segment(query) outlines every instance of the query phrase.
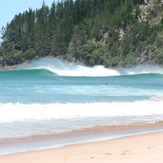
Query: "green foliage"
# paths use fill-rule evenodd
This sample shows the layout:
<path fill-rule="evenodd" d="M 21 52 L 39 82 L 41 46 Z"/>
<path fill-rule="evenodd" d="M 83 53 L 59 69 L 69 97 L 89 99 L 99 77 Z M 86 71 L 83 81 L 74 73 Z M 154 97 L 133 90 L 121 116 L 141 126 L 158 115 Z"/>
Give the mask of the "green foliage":
<path fill-rule="evenodd" d="M 163 6 L 158 1 L 153 7 L 147 8 L 146 14 L 146 19 L 141 19 L 143 10 L 146 10 L 146 7 L 142 10 L 139 5 L 142 5 L 144 1 L 140 0 L 75 0 L 77 1 L 69 0 L 64 0 L 57 3 L 53 2 L 50 8 L 44 3 L 40 9 L 34 10 L 30 9 L 15 16 L 11 22 L 3 29 L 3 42 L 0 48 L 0 65 L 15 65 L 30 59 L 40 57 L 51 55 L 51 56 L 63 58 L 75 62 L 81 62 L 88 65 L 104 64 L 107 67 L 120 67 L 139 63 L 148 62 L 163 64 L 163 18 L 161 17 L 163 14 Z"/>
<path fill-rule="evenodd" d="M 107 50 L 105 46 L 103 46 L 99 48 L 95 50 L 94 50 L 91 56 L 89 61 L 89 65 L 98 65 L 96 64 L 100 65 L 98 64 L 103 65 L 104 63 L 104 56 L 103 58 L 104 54 L 108 51 Z"/>

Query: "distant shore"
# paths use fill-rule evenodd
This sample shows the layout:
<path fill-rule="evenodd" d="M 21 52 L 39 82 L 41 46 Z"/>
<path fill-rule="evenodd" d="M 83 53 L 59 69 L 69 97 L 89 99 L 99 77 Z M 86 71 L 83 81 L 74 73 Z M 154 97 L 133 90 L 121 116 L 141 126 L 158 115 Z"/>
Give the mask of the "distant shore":
<path fill-rule="evenodd" d="M 16 66 L 5 66 L 1 67 L 0 65 L 0 70 L 9 70 L 16 69 Z"/>
<path fill-rule="evenodd" d="M 20 153 L 0 156 L 0 162 L 3 163 L 29 163 L 33 162 L 46 163 L 71 163 L 75 162 L 80 163 L 98 163 L 100 162 L 105 163 L 109 162 L 110 163 L 143 163 L 147 161 L 150 163 L 158 162 L 156 163 L 162 163 L 163 158 L 162 154 L 163 150 L 163 133 L 161 130 L 160 132 L 156 132 L 145 134 L 130 136 L 125 137 L 111 140 L 99 141 L 92 142 L 66 146 L 67 147 L 62 147 L 53 149 L 41 150 L 37 151 Z M 84 130 L 77 130 L 67 134 L 66 133 L 62 134 L 45 136 L 37 136 L 26 138 L 18 139 L 14 141 L 6 141 L 0 143 L 0 146 L 4 146 L 16 143 L 21 144 L 25 142 L 36 142 L 56 139 L 57 140 L 61 139 L 64 137 L 71 137 L 79 135 L 92 135 L 101 133 L 123 131 L 134 129 L 142 129 L 158 127 L 163 127 L 163 122 L 157 122 L 159 123 L 136 124 L 132 125 L 118 126 L 96 126 L 96 127 Z"/>

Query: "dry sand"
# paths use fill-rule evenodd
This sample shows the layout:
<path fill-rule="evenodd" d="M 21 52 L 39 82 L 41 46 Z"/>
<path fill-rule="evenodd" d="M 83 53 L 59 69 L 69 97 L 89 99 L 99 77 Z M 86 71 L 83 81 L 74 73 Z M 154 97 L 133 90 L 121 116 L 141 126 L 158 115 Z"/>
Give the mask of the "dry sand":
<path fill-rule="evenodd" d="M 0 156 L 0 163 L 163 163 L 163 132 L 158 132 L 154 133 L 146 134 L 143 135 L 131 136 L 123 138 L 111 140 L 95 142 L 91 143 L 86 143 L 68 146 L 54 149 L 37 151 L 21 153 L 3 156 Z"/>

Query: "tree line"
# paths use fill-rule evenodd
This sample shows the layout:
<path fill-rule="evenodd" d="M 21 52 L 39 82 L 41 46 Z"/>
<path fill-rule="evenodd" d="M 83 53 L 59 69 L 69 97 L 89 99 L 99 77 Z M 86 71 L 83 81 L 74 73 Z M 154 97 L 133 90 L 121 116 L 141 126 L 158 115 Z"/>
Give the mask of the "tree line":
<path fill-rule="evenodd" d="M 143 12 L 140 7 L 141 6 L 146 5 L 143 0 L 75 0 L 77 1 L 69 0 L 63 0 L 57 3 L 53 2 L 50 8 L 43 1 L 42 8 L 34 10 L 30 9 L 15 16 L 11 22 L 7 24 L 5 28 L 2 29 L 3 35 L 2 37 L 3 41 L 0 47 L 0 65 L 15 65 L 34 58 L 49 56 L 59 57 L 60 58 L 75 62 L 80 62 L 89 65 L 103 64 L 107 67 L 120 67 L 133 64 L 148 62 L 163 64 L 163 46 L 162 42 L 163 38 L 163 18 L 159 16 L 163 14 L 163 7 L 161 2 L 157 2 L 153 7 L 149 7 L 145 21 L 141 17 Z"/>

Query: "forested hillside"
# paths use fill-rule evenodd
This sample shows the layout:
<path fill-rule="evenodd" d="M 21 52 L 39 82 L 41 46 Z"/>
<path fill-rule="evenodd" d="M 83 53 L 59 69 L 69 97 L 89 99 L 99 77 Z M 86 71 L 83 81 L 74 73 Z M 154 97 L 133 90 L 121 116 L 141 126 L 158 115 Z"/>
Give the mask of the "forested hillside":
<path fill-rule="evenodd" d="M 0 66 L 11 65 L 15 65 L 31 59 L 46 56 L 52 56 L 62 58 L 74 62 L 79 62 L 88 65 L 92 65 L 103 64 L 107 67 L 118 67 L 129 66 L 134 64 L 149 63 L 153 63 L 163 65 L 163 0 L 75 0 L 77 1 L 69 0 L 65 0 L 65 1 L 54 3 L 49 8 L 44 2 L 41 9 L 34 10 L 30 9 L 15 16 L 11 22 L 7 26 L 2 29 L 3 37 L 2 36 L 3 42 L 0 48 Z"/>

